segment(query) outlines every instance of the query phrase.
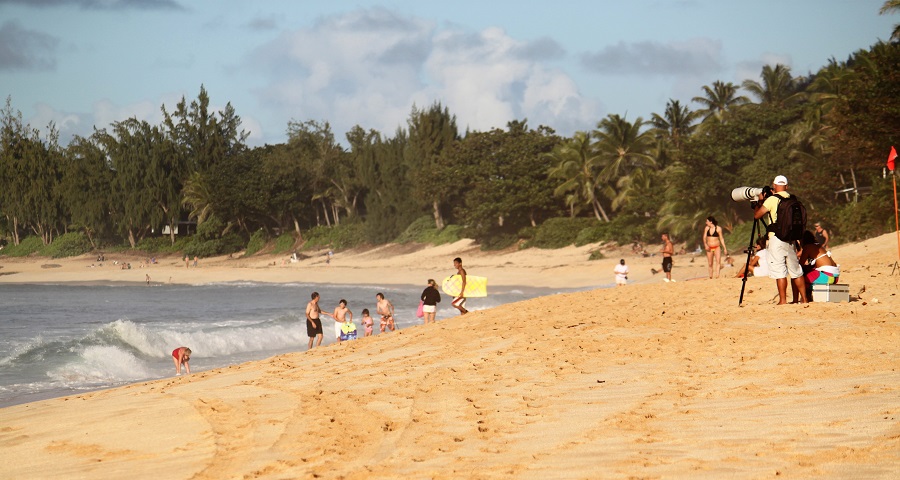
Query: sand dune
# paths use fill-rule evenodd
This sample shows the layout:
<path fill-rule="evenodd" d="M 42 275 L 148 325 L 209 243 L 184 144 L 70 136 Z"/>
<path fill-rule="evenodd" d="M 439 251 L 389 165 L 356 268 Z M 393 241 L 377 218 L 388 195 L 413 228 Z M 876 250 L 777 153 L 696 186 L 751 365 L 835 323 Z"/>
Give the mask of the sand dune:
<path fill-rule="evenodd" d="M 0 409 L 0 477 L 5 478 L 488 478 L 895 478 L 900 466 L 900 322 L 897 317 L 900 274 L 890 275 L 898 254 L 895 234 L 833 249 L 853 296 L 853 302 L 776 306 L 774 280 L 749 278 L 742 308 L 737 303 L 741 282 L 732 278 L 664 283 L 649 271 L 660 259 L 627 257 L 636 285 L 540 298 L 384 335 L 191 375 Z M 588 248 L 484 254 L 463 242 L 439 248 L 339 253 L 329 267 L 318 256 L 296 264 L 266 266 L 274 259 L 215 259 L 195 270 L 167 261 L 143 271 L 88 268 L 91 259 L 64 260 L 59 268 L 42 269 L 32 261 L 2 263 L 0 281 L 141 281 L 145 272 L 187 283 L 229 279 L 287 282 L 310 271 L 322 282 L 338 282 L 349 274 L 390 283 L 414 283 L 450 270 L 451 257 L 462 254 L 469 268 L 502 285 L 585 286 L 612 283 L 612 268 L 622 252 L 610 252 L 609 259 L 587 263 Z M 675 278 L 682 280 L 706 276 L 705 259 L 676 256 Z"/>

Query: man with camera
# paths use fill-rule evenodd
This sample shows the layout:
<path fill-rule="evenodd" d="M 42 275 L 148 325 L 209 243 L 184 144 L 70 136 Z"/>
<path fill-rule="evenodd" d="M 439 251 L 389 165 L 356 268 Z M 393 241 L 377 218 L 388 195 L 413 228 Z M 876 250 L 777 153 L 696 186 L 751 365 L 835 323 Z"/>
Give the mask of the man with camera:
<path fill-rule="evenodd" d="M 788 182 L 785 176 L 779 175 L 774 178 L 771 192 L 763 191 L 758 197 L 761 202 L 756 202 L 754 218 L 761 219 L 767 225 L 768 237 L 768 256 L 769 277 L 776 279 L 779 297 L 779 305 L 786 304 L 787 277 L 791 277 L 793 303 L 797 303 L 799 295 L 799 303 L 807 303 L 806 286 L 802 269 L 799 263 L 797 253 L 792 244 L 781 240 L 768 227 L 774 225 L 778 222 L 778 206 L 781 201 L 790 197 L 787 191 Z M 768 221 L 762 218 L 768 214 Z"/>

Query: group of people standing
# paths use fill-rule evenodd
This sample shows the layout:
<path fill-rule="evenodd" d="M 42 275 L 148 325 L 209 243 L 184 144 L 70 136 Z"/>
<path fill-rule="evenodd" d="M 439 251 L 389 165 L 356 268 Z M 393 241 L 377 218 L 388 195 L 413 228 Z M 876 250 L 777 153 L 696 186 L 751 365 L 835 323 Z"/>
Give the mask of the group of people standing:
<path fill-rule="evenodd" d="M 327 312 L 322 310 L 319 304 L 320 296 L 319 292 L 312 292 L 311 299 L 307 304 L 305 314 L 306 318 L 307 334 L 309 338 L 308 349 L 321 345 L 324 337 L 322 319 L 323 315 L 331 317 L 334 321 L 334 330 L 335 340 L 339 342 L 352 338 L 356 338 L 356 328 L 353 322 L 353 314 L 345 299 L 341 299 L 332 313 Z M 425 324 L 434 323 L 437 309 L 437 304 L 442 300 L 435 279 L 429 279 L 426 287 L 420 296 L 422 304 L 422 315 Z M 392 331 L 396 329 L 394 306 L 392 302 L 385 298 L 384 294 L 379 292 L 376 296 L 375 313 L 380 316 L 380 332 Z M 454 259 L 454 266 L 461 277 L 462 284 L 460 295 L 453 299 L 452 305 L 462 314 L 469 313 L 465 308 L 466 298 L 464 293 L 466 284 L 466 272 L 462 265 L 462 259 L 458 257 Z M 373 335 L 374 331 L 374 321 L 368 309 L 363 309 L 361 322 L 365 330 L 365 337 Z"/>
<path fill-rule="evenodd" d="M 828 248 L 829 236 L 819 223 L 815 223 L 816 233 L 804 231 L 798 245 L 781 239 L 769 230 L 764 246 L 768 247 L 766 254 L 769 277 L 775 279 L 778 292 L 779 304 L 787 304 L 787 287 L 789 277 L 792 290 L 792 303 L 807 303 L 810 299 L 812 285 L 825 285 L 837 283 L 841 270 L 832 258 Z M 773 181 L 772 188 L 774 193 L 766 197 L 761 193 L 754 214 L 754 219 L 761 219 L 768 225 L 774 225 L 778 220 L 778 203 L 790 197 L 787 177 L 778 174 Z"/>

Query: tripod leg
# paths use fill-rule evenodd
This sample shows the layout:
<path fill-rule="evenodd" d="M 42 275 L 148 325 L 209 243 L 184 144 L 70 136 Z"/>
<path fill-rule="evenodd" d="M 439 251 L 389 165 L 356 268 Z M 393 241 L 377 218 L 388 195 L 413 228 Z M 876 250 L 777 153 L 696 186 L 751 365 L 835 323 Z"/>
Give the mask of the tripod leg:
<path fill-rule="evenodd" d="M 747 256 L 744 269 L 744 275 L 742 279 L 742 284 L 741 291 L 739 299 L 739 306 L 741 306 L 743 298 L 747 280 L 749 273 L 749 263 L 752 257 L 754 248 L 754 237 L 757 231 L 757 228 L 759 223 L 759 219 L 754 219 L 754 223 L 751 231 L 749 243 L 747 250 Z"/>

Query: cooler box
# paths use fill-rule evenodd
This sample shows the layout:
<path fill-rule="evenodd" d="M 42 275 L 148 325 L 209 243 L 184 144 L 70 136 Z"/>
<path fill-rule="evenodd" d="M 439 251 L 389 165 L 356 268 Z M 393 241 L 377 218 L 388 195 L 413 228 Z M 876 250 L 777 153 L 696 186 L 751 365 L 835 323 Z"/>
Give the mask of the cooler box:
<path fill-rule="evenodd" d="M 849 284 L 832 284 L 830 285 L 812 285 L 812 290 L 813 302 L 849 302 Z"/>

